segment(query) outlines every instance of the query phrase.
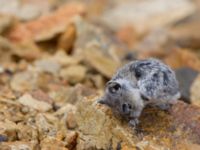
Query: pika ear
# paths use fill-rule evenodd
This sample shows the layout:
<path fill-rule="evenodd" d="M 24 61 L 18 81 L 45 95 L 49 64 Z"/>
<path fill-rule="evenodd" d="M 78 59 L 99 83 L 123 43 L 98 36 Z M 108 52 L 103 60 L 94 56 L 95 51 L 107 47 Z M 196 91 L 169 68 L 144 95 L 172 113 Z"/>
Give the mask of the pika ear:
<path fill-rule="evenodd" d="M 109 81 L 106 85 L 109 92 L 114 93 L 112 94 L 119 92 L 121 89 L 121 84 L 117 82 L 113 81 Z"/>

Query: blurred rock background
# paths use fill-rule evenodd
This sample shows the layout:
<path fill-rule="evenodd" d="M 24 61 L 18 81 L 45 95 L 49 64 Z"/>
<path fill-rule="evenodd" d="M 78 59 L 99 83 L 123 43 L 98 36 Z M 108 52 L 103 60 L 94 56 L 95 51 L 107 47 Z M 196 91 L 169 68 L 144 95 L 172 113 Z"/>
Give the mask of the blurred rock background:
<path fill-rule="evenodd" d="M 199 0 L 80 0 L 0 0 L 0 150 L 103 150 L 169 150 L 200 150 L 200 74 L 200 4 Z M 181 97 L 179 102 L 166 112 L 152 108 L 146 108 L 141 117 L 141 122 L 137 129 L 133 130 L 121 118 L 113 115 L 109 108 L 95 103 L 104 91 L 105 84 L 119 67 L 132 60 L 149 58 L 155 57 L 163 61 L 174 69 L 180 84 Z"/>

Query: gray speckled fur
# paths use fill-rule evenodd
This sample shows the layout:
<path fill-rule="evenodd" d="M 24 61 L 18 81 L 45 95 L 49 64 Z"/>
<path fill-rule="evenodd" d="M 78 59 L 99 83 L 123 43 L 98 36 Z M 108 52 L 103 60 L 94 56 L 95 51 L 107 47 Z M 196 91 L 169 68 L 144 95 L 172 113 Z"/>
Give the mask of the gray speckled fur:
<path fill-rule="evenodd" d="M 116 112 L 117 112 L 130 120 L 130 124 L 135 126 L 138 122 L 138 118 L 140 115 L 144 107 L 148 104 L 157 105 L 163 108 L 169 104 L 175 103 L 180 96 L 179 91 L 178 83 L 176 79 L 175 74 L 171 68 L 160 61 L 156 59 L 151 58 L 146 60 L 140 60 L 131 62 L 120 68 L 108 83 L 106 89 L 104 96 L 100 102 L 106 104 L 112 108 Z M 112 89 L 114 86 L 117 90 L 114 89 L 114 93 L 108 89 Z M 116 87 L 120 85 L 119 89 Z"/>

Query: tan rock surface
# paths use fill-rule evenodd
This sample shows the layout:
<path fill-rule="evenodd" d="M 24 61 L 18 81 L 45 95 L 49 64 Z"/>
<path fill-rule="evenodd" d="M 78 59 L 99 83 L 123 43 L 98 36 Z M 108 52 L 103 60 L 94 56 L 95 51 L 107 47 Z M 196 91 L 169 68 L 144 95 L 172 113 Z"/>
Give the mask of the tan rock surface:
<path fill-rule="evenodd" d="M 77 104 L 77 112 L 76 116 L 78 127 L 79 135 L 77 149 L 88 149 L 92 148 L 103 149 L 107 149 L 109 146 L 115 148 L 120 145 L 126 147 L 132 148 L 151 149 L 163 149 L 163 150 L 167 148 L 178 149 L 179 146 L 183 148 L 182 141 L 186 141 L 187 144 L 196 144 L 199 142 L 199 138 L 200 134 L 198 130 L 199 128 L 199 122 L 198 118 L 200 111 L 198 107 L 188 105 L 182 102 L 179 102 L 175 105 L 172 108 L 169 112 L 165 112 L 154 108 L 149 108 L 145 109 L 140 119 L 141 121 L 139 127 L 135 130 L 128 127 L 127 123 L 114 116 L 110 110 L 105 106 L 100 106 L 96 101 L 99 97 L 92 97 L 88 99 L 84 99 Z M 193 125 L 190 123 L 193 122 Z"/>
<path fill-rule="evenodd" d="M 200 106 L 200 91 L 199 93 L 200 86 L 200 76 L 198 75 L 195 80 L 194 80 L 192 85 L 190 89 L 191 97 L 191 103 L 195 105 Z"/>

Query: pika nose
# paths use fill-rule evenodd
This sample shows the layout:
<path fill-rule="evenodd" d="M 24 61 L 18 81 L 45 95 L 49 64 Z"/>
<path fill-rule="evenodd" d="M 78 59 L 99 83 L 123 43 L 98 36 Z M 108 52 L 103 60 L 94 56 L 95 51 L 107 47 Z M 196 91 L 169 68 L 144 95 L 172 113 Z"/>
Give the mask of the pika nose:
<path fill-rule="evenodd" d="M 109 82 L 108 84 L 108 88 L 109 92 L 114 93 L 118 92 L 121 88 L 121 85 L 119 83 L 115 82 Z"/>

